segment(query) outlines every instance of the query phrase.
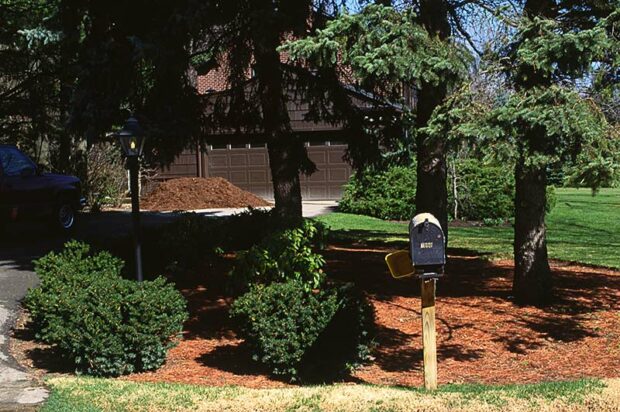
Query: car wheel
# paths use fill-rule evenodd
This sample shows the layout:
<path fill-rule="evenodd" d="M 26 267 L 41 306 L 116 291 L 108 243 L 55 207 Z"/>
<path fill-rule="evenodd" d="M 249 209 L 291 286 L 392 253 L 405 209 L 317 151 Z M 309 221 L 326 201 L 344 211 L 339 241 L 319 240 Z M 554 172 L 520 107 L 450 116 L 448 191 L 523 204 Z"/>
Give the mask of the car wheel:
<path fill-rule="evenodd" d="M 76 218 L 76 213 L 74 207 L 70 203 L 65 201 L 61 201 L 56 208 L 53 217 L 53 222 L 57 229 L 63 231 L 67 231 L 71 230 L 74 226 Z"/>

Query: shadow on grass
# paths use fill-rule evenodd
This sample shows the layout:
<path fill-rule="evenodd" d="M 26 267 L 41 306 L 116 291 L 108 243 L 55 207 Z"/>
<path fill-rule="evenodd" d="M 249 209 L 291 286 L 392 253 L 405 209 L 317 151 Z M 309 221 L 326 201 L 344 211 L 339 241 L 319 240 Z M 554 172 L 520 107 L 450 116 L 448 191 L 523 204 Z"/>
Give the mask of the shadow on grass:
<path fill-rule="evenodd" d="M 390 232 L 370 230 L 332 230 L 329 234 L 329 238 L 332 243 L 343 244 L 352 244 L 379 245 L 387 246 L 392 245 L 406 245 L 408 242 L 406 233 L 400 232 Z"/>

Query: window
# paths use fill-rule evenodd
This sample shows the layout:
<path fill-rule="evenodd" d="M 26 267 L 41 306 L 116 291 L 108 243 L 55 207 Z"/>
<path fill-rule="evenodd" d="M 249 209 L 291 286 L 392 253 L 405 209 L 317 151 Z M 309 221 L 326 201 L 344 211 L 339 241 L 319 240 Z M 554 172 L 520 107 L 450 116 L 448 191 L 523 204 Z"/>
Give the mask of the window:
<path fill-rule="evenodd" d="M 310 141 L 309 144 L 309 146 L 323 146 L 327 145 L 327 142 L 325 141 Z"/>
<path fill-rule="evenodd" d="M 0 148 L 0 162 L 5 176 L 20 176 L 26 170 L 31 170 L 33 175 L 37 166 L 24 154 L 15 148 L 7 147 L 9 148 Z"/>
<path fill-rule="evenodd" d="M 250 143 L 250 148 L 264 148 L 266 147 L 266 143 L 262 142 L 260 143 Z"/>
<path fill-rule="evenodd" d="M 223 143 L 215 143 L 217 144 L 212 144 L 210 147 L 211 150 L 224 150 L 228 148 L 227 144 Z"/>
<path fill-rule="evenodd" d="M 247 148 L 246 147 L 246 143 L 231 143 L 231 149 Z"/>

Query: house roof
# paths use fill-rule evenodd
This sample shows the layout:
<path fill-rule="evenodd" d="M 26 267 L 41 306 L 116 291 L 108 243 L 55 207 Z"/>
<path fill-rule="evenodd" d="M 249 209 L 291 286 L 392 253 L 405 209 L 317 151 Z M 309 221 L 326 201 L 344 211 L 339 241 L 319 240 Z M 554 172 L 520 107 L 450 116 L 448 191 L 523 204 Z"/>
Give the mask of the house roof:
<path fill-rule="evenodd" d="M 310 103 L 301 94 L 290 88 L 287 92 L 287 106 L 290 123 L 291 133 L 344 132 L 345 124 L 341 121 L 314 120 L 309 118 Z M 387 101 L 354 85 L 341 84 L 342 89 L 347 95 L 354 110 L 361 114 L 366 113 L 382 113 L 387 112 L 400 113 L 405 109 L 402 105 Z M 204 94 L 206 110 L 208 116 L 213 114 L 215 110 L 224 110 L 228 99 L 232 98 L 232 89 L 228 89 Z M 214 136 L 221 135 L 236 135 L 261 134 L 255 127 L 250 130 L 237 127 L 214 127 L 209 134 Z M 305 76 L 307 80 L 313 81 L 317 79 L 316 75 L 304 69 L 282 63 L 284 69 L 295 76 Z M 256 78 L 250 78 L 241 86 L 245 93 L 253 93 L 257 84 Z"/>

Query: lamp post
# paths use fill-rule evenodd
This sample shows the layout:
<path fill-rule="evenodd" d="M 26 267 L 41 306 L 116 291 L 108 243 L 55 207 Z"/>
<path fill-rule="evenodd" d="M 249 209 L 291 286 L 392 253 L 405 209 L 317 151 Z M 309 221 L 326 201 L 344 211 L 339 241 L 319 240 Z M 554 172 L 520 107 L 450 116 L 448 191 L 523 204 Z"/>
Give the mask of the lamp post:
<path fill-rule="evenodd" d="M 143 131 L 138 122 L 133 116 L 127 119 L 123 128 L 115 134 L 118 139 L 127 158 L 127 164 L 129 169 L 132 210 L 133 233 L 134 237 L 136 278 L 139 283 L 143 280 L 141 249 L 140 222 L 139 193 L 139 157 L 142 153 L 145 138 Z"/>

